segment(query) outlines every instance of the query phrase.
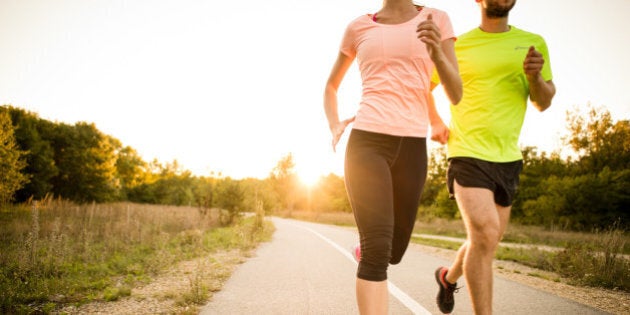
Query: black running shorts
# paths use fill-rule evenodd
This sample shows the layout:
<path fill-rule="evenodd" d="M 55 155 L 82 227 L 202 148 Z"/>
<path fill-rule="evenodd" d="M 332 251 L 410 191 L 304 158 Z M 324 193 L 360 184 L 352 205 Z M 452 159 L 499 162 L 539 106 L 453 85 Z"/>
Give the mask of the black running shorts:
<path fill-rule="evenodd" d="M 511 206 L 519 184 L 519 175 L 522 170 L 523 164 L 522 160 L 511 162 L 492 162 L 466 157 L 454 157 L 449 160 L 447 176 L 448 189 L 451 199 L 454 199 L 454 181 L 456 180 L 459 185 L 465 187 L 470 187 L 485 188 L 491 190 L 494 194 L 495 203 L 501 206 L 506 207 Z"/>

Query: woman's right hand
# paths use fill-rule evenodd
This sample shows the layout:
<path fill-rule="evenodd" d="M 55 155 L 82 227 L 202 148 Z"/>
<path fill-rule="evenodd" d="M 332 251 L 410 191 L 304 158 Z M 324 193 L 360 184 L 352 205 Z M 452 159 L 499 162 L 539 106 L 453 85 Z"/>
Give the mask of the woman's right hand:
<path fill-rule="evenodd" d="M 429 14 L 427 19 L 418 24 L 417 30 L 418 38 L 425 43 L 428 52 L 431 59 L 435 65 L 441 82 L 444 87 L 446 94 L 452 105 L 457 105 L 461 100 L 463 93 L 462 83 L 459 71 L 456 55 L 454 49 L 454 38 L 442 40 L 440 30 L 433 20 L 432 14 Z"/>
<path fill-rule="evenodd" d="M 418 35 L 417 36 L 421 41 L 425 43 L 428 52 L 430 57 L 435 64 L 444 58 L 441 45 L 442 40 L 440 30 L 433 20 L 432 14 L 429 14 L 427 19 L 418 24 L 416 31 Z"/>
<path fill-rule="evenodd" d="M 332 142 L 332 147 L 334 152 L 336 152 L 336 145 L 337 145 L 347 126 L 355 120 L 354 116 L 350 118 L 339 122 L 331 127 L 331 132 L 333 137 Z"/>

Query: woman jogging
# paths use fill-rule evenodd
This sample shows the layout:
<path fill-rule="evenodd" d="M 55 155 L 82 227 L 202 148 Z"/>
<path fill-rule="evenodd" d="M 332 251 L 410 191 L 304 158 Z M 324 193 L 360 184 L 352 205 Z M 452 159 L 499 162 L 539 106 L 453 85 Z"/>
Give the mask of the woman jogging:
<path fill-rule="evenodd" d="M 454 34 L 448 15 L 443 11 L 415 5 L 411 0 L 384 0 L 382 8 L 378 12 L 358 17 L 347 26 L 337 59 L 332 69 L 325 88 L 324 106 L 332 136 L 333 150 L 348 125 L 354 122 L 347 146 L 345 160 L 345 181 L 348 194 L 360 235 L 361 256 L 357 272 L 356 291 L 358 308 L 361 314 L 387 314 L 388 308 L 387 270 L 389 264 L 399 264 L 408 245 L 427 171 L 426 137 L 430 126 L 433 140 L 445 143 L 449 132 L 436 110 L 431 93 L 436 84 L 431 82 L 432 73 L 436 72 L 452 104 L 457 104 L 462 97 L 462 86 L 454 50 Z M 339 121 L 337 92 L 343 78 L 355 58 L 361 73 L 363 90 L 360 105 L 355 117 Z"/>

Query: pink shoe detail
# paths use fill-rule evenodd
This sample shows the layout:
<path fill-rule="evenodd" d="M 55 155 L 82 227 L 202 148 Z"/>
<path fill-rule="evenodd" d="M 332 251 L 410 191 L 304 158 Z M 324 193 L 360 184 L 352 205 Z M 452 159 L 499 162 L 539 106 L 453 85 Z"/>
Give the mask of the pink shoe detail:
<path fill-rule="evenodd" d="M 354 257 L 357 262 L 360 262 L 361 258 L 361 249 L 360 244 L 359 244 L 355 246 L 353 252 Z"/>

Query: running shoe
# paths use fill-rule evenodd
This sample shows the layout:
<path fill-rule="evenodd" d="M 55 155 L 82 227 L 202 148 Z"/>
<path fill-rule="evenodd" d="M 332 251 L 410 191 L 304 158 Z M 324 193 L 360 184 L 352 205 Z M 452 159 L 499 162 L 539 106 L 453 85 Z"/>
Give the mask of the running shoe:
<path fill-rule="evenodd" d="M 435 278 L 439 286 L 439 291 L 436 299 L 438 307 L 442 313 L 446 314 L 450 314 L 454 307 L 454 298 L 453 294 L 458 292 L 457 284 L 451 284 L 446 281 L 445 277 L 448 271 L 448 267 L 439 267 L 435 272 Z"/>
<path fill-rule="evenodd" d="M 360 243 L 353 247 L 352 252 L 354 258 L 356 262 L 360 262 L 361 258 L 361 248 Z"/>

